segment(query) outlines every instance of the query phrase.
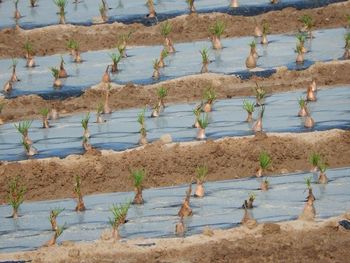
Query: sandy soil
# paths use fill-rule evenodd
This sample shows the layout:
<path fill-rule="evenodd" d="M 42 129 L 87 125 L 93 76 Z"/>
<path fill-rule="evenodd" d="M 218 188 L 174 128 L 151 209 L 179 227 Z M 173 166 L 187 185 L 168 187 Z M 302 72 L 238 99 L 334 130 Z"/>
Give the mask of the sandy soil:
<path fill-rule="evenodd" d="M 202 99 L 203 93 L 208 86 L 212 86 L 216 91 L 218 98 L 230 98 L 236 96 L 241 96 L 254 95 L 253 90 L 256 81 L 270 93 L 293 90 L 302 88 L 306 90 L 307 86 L 311 81 L 312 77 L 316 78 L 319 86 L 342 84 L 350 83 L 350 61 L 335 61 L 337 62 L 318 63 L 306 70 L 302 71 L 290 71 L 284 68 L 280 68 L 277 73 L 268 78 L 262 78 L 254 77 L 248 80 L 242 80 L 236 77 L 217 74 L 206 74 L 189 76 L 168 81 L 153 85 L 141 86 L 135 86 L 131 84 L 124 86 L 115 85 L 111 92 L 110 101 L 110 105 L 113 110 L 136 107 L 142 107 L 146 105 L 153 106 L 157 100 L 156 91 L 161 85 L 169 90 L 165 103 L 176 103 L 193 101 Z M 102 85 L 98 85 L 91 89 L 87 90 L 82 96 L 56 101 L 47 101 L 36 95 L 22 96 L 15 99 L 5 100 L 6 105 L 4 108 L 0 117 L 4 122 L 25 119 L 41 118 L 39 110 L 45 107 L 51 108 L 56 105 L 61 111 L 61 113 L 68 114 L 81 111 L 95 111 L 99 103 L 103 100 L 105 92 Z"/>
<path fill-rule="evenodd" d="M 37 55 L 46 55 L 56 53 L 67 53 L 66 44 L 68 40 L 73 38 L 79 41 L 82 51 L 102 49 L 115 47 L 117 35 L 131 31 L 135 32 L 130 41 L 130 45 L 145 45 L 162 44 L 162 39 L 160 33 L 160 25 L 148 27 L 138 24 L 126 25 L 118 23 L 103 25 L 97 25 L 89 27 L 66 25 L 62 26 L 60 25 L 26 31 L 22 30 L 6 29 L 0 31 L 0 57 L 18 57 L 24 55 L 23 45 L 27 39 L 33 43 Z M 255 19 L 260 23 L 264 18 L 270 25 L 270 33 L 277 33 L 294 32 L 302 26 L 298 19 L 304 14 L 310 14 L 315 19 L 315 28 L 326 28 L 346 26 L 346 17 L 349 13 L 350 7 L 350 2 L 339 3 L 320 8 L 300 11 L 290 8 L 279 11 L 275 11 L 253 17 L 233 16 L 218 13 L 198 15 L 186 15 L 172 19 L 173 29 L 171 37 L 175 42 L 181 42 L 208 38 L 208 25 L 213 24 L 217 18 L 224 21 L 226 25 L 226 30 L 223 37 L 243 36 L 252 35 L 255 25 Z"/>
<path fill-rule="evenodd" d="M 90 243 L 76 243 L 68 242 L 48 248 L 42 248 L 36 251 L 7 254 L 0 255 L 0 260 L 32 260 L 31 262 L 133 262 L 231 262 L 345 262 L 350 255 L 350 232 L 337 224 L 342 219 L 350 220 L 350 214 L 343 215 L 319 222 L 310 222 L 294 221 L 277 223 L 263 223 L 252 229 L 243 226 L 227 230 L 216 230 L 206 229 L 202 234 L 184 238 L 150 239 L 138 239 L 121 242 L 109 240 L 100 240 Z"/>
<path fill-rule="evenodd" d="M 82 176 L 84 194 L 123 191 L 134 191 L 129 170 L 144 167 L 147 172 L 144 184 L 145 188 L 183 184 L 189 182 L 194 174 L 197 166 L 207 164 L 209 168 L 208 180 L 212 181 L 248 177 L 254 175 L 258 167 L 258 157 L 261 151 L 265 150 L 271 154 L 273 163 L 267 173 L 272 174 L 285 173 L 311 169 L 308 161 L 309 155 L 313 152 L 321 152 L 330 168 L 350 166 L 350 131 L 332 130 L 331 131 L 295 134 L 274 134 L 267 137 L 254 137 L 228 138 L 214 141 L 164 144 L 157 142 L 132 150 L 121 152 L 108 151 L 89 153 L 82 155 L 71 155 L 64 159 L 55 158 L 14 162 L 6 162 L 0 163 L 0 203 L 5 202 L 6 188 L 8 180 L 16 175 L 21 176 L 27 188 L 25 200 L 42 200 L 73 197 L 74 175 Z"/>

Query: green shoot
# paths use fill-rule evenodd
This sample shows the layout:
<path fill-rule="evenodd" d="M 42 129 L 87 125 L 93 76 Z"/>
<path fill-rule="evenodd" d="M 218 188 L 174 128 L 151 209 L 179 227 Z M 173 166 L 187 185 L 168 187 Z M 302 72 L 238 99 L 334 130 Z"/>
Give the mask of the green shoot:
<path fill-rule="evenodd" d="M 255 193 L 251 193 L 253 192 L 249 193 L 249 200 L 253 201 L 257 198 L 256 197 Z"/>
<path fill-rule="evenodd" d="M 161 53 L 161 58 L 164 59 L 167 57 L 168 57 L 169 54 L 167 50 L 165 49 L 163 49 Z"/>
<path fill-rule="evenodd" d="M 225 29 L 225 25 L 223 21 L 221 21 L 217 20 L 214 25 L 209 27 L 209 30 L 211 34 L 217 36 L 219 39 L 223 33 Z"/>
<path fill-rule="evenodd" d="M 216 93 L 215 93 L 214 89 L 210 88 L 207 88 L 204 93 L 204 97 L 207 101 L 207 103 L 213 103 L 211 102 L 215 101 L 216 97 Z"/>
<path fill-rule="evenodd" d="M 313 25 L 313 18 L 312 20 L 311 16 L 307 15 L 302 15 L 304 16 L 300 17 L 299 21 L 301 21 L 304 25 L 306 29 L 310 31 L 312 29 Z"/>
<path fill-rule="evenodd" d="M 315 167 L 319 167 L 318 166 L 321 160 L 321 155 L 317 153 L 315 153 L 315 152 L 311 154 L 309 158 L 309 162 Z"/>
<path fill-rule="evenodd" d="M 160 87 L 157 91 L 158 98 L 159 100 L 163 100 L 167 95 L 168 94 L 168 90 L 166 88 L 162 87 Z"/>
<path fill-rule="evenodd" d="M 306 100 L 304 98 L 300 97 L 298 100 L 298 105 L 299 103 L 300 108 L 305 108 L 306 104 Z"/>
<path fill-rule="evenodd" d="M 252 114 L 250 113 L 253 113 L 255 109 L 254 104 L 255 103 L 245 100 L 243 102 L 243 109 L 245 109 L 248 113 Z"/>
<path fill-rule="evenodd" d="M 311 185 L 312 177 L 310 176 L 305 178 L 305 182 L 307 187 L 307 189 L 311 189 L 312 188 Z"/>
<path fill-rule="evenodd" d="M 121 225 L 125 223 L 127 214 L 131 204 L 131 202 L 129 202 L 127 203 L 118 205 L 114 203 L 110 209 L 110 210 L 112 213 L 113 217 L 111 218 L 109 218 L 109 222 L 113 229 L 116 230 Z"/>
<path fill-rule="evenodd" d="M 153 69 L 155 70 L 159 70 L 160 66 L 159 68 L 159 61 L 160 60 L 156 59 L 154 60 L 153 61 Z"/>
<path fill-rule="evenodd" d="M 81 177 L 78 175 L 76 175 L 75 178 L 74 190 L 73 190 L 75 194 L 77 197 L 81 197 L 82 195 L 81 189 L 82 181 Z"/>
<path fill-rule="evenodd" d="M 350 49 L 350 32 L 346 34 L 345 37 L 345 49 Z"/>
<path fill-rule="evenodd" d="M 82 127 L 85 129 L 83 130 L 87 130 L 90 117 L 90 113 L 87 113 L 83 119 L 81 121 Z"/>
<path fill-rule="evenodd" d="M 296 45 L 296 47 L 295 52 L 299 54 L 302 54 L 303 52 L 303 48 L 301 44 L 300 43 Z"/>
<path fill-rule="evenodd" d="M 64 10 L 68 2 L 67 0 L 54 0 L 55 5 L 60 9 L 60 13 L 62 13 L 62 10 L 64 14 Z"/>
<path fill-rule="evenodd" d="M 263 23 L 263 28 L 262 32 L 263 30 L 263 35 L 267 35 L 269 32 L 269 25 L 265 20 Z"/>
<path fill-rule="evenodd" d="M 66 209 L 63 208 L 56 208 L 52 210 L 51 210 L 49 219 L 50 221 L 51 222 L 56 219 L 59 215 L 60 214 Z"/>
<path fill-rule="evenodd" d="M 23 121 L 18 124 L 19 125 L 14 124 L 15 128 L 19 131 L 18 132 L 24 136 L 27 136 L 28 132 L 29 129 L 32 123 L 32 121 L 25 120 L 27 121 Z"/>
<path fill-rule="evenodd" d="M 33 46 L 29 41 L 26 41 L 24 45 L 24 48 L 28 55 L 33 55 L 34 51 Z"/>
<path fill-rule="evenodd" d="M 299 32 L 296 36 L 297 39 L 299 43 L 303 46 L 305 42 L 305 38 L 306 38 L 304 34 L 300 33 Z"/>
<path fill-rule="evenodd" d="M 145 124 L 145 109 L 144 107 L 143 111 L 138 114 L 137 121 L 143 128 Z"/>
<path fill-rule="evenodd" d="M 200 53 L 202 57 L 202 64 L 207 64 L 211 61 L 209 61 L 209 56 L 208 52 L 209 52 L 207 48 L 202 48 L 204 49 L 200 50 Z"/>
<path fill-rule="evenodd" d="M 104 110 L 104 106 L 102 102 L 100 102 L 97 107 L 97 113 L 98 115 L 102 114 L 103 110 Z"/>
<path fill-rule="evenodd" d="M 122 57 L 121 54 L 122 53 L 116 54 L 118 53 L 113 53 L 108 55 L 110 56 L 110 57 L 113 63 L 113 64 L 117 65 L 120 61 Z"/>
<path fill-rule="evenodd" d="M 256 82 L 255 95 L 256 93 L 256 99 L 260 102 L 263 98 L 264 100 L 264 98 L 266 94 L 266 92 L 263 87 L 260 87 Z"/>
<path fill-rule="evenodd" d="M 49 113 L 49 109 L 47 108 L 42 108 L 41 110 L 40 108 L 40 113 L 43 117 L 47 117 Z"/>
<path fill-rule="evenodd" d="M 270 166 L 271 162 L 271 158 L 268 153 L 267 153 L 263 151 L 263 152 L 260 153 L 259 158 L 260 167 L 264 170 L 268 168 Z"/>
<path fill-rule="evenodd" d="M 196 119 L 199 119 L 200 113 L 201 115 L 201 111 L 202 105 L 200 104 L 199 105 L 198 104 L 194 110 L 193 109 L 194 116 L 195 114 Z"/>
<path fill-rule="evenodd" d="M 198 117 L 198 122 L 201 129 L 206 129 L 209 123 L 209 118 L 207 113 L 204 114 L 203 113 L 201 117 Z"/>
<path fill-rule="evenodd" d="M 134 181 L 134 187 L 138 188 L 142 186 L 142 183 L 144 179 L 145 175 L 146 174 L 144 169 L 137 169 L 139 170 L 135 170 L 131 171 L 131 175 Z"/>
<path fill-rule="evenodd" d="M 20 182 L 20 177 L 17 176 L 10 181 L 8 185 L 7 198 L 8 203 L 12 206 L 13 210 L 13 217 L 16 218 L 17 216 L 18 209 L 23 202 L 24 200 L 24 194 L 26 193 L 26 189 Z"/>
<path fill-rule="evenodd" d="M 16 67 L 18 63 L 18 60 L 17 60 L 13 58 L 12 57 L 11 63 L 12 61 L 12 65 L 8 68 L 10 69 L 11 68 L 14 70 Z"/>
<path fill-rule="evenodd" d="M 76 52 L 79 48 L 79 43 L 76 41 L 72 39 L 70 39 L 67 43 L 67 47 L 72 50 L 76 50 Z"/>
<path fill-rule="evenodd" d="M 165 23 L 161 24 L 160 30 L 161 34 L 164 38 L 168 37 L 168 36 L 171 32 L 172 31 L 172 27 L 169 21 L 167 20 Z"/>
<path fill-rule="evenodd" d="M 256 47 L 256 43 L 254 39 L 249 45 L 251 48 L 251 49 L 255 49 Z"/>
<path fill-rule="evenodd" d="M 196 169 L 196 178 L 197 178 L 199 182 L 204 182 L 205 179 L 208 173 L 208 167 L 204 165 L 202 166 L 198 166 Z"/>
<path fill-rule="evenodd" d="M 321 173 L 325 173 L 328 167 L 327 166 L 323 161 L 320 161 L 318 164 L 318 169 L 319 169 Z"/>
<path fill-rule="evenodd" d="M 59 77 L 59 69 L 55 68 L 56 67 L 51 67 L 50 69 L 52 74 L 55 79 L 58 79 Z"/>

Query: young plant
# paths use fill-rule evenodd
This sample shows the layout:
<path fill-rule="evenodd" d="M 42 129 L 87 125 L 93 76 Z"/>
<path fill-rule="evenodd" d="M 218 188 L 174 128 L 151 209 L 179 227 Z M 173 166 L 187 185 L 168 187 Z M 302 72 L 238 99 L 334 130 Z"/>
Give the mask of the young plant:
<path fill-rule="evenodd" d="M 27 156 L 35 156 L 33 155 L 37 154 L 37 150 L 32 146 L 33 145 L 24 140 L 24 138 L 22 138 L 22 144 L 25 150 Z"/>
<path fill-rule="evenodd" d="M 25 52 L 26 52 L 25 56 L 27 60 L 26 65 L 28 67 L 33 67 L 35 66 L 34 55 L 34 50 L 32 44 L 28 41 L 26 41 L 24 45 Z"/>
<path fill-rule="evenodd" d="M 165 67 L 164 59 L 167 57 L 168 57 L 169 54 L 167 50 L 166 49 L 162 49 L 160 56 L 159 62 L 158 64 L 159 68 L 161 68 Z"/>
<path fill-rule="evenodd" d="M 106 5 L 102 4 L 99 5 L 99 10 L 101 18 L 103 22 L 107 22 L 108 20 L 107 10 Z"/>
<path fill-rule="evenodd" d="M 301 44 L 297 44 L 295 51 L 297 53 L 296 62 L 297 64 L 301 64 L 304 63 L 304 59 L 303 46 L 302 48 Z"/>
<path fill-rule="evenodd" d="M 345 49 L 343 57 L 345 59 L 350 59 L 350 33 L 347 33 L 344 38 L 345 38 L 345 45 L 344 49 Z"/>
<path fill-rule="evenodd" d="M 61 56 L 60 67 L 58 77 L 61 78 L 67 78 L 68 76 L 66 71 L 64 67 L 65 62 L 64 61 L 63 56 Z"/>
<path fill-rule="evenodd" d="M 262 176 L 264 171 L 271 165 L 271 158 L 269 154 L 264 151 L 260 153 L 259 158 L 259 169 L 257 171 L 256 175 L 257 177 L 261 177 Z"/>
<path fill-rule="evenodd" d="M 16 59 L 12 59 L 12 65 L 9 67 L 12 68 L 12 74 L 10 80 L 11 82 L 15 82 L 19 81 L 19 80 L 16 74 L 16 69 L 18 62 Z"/>
<path fill-rule="evenodd" d="M 307 128 L 313 128 L 315 123 L 314 119 L 311 117 L 310 112 L 307 107 L 306 109 L 306 115 L 304 119 L 304 127 Z"/>
<path fill-rule="evenodd" d="M 188 3 L 190 14 L 195 13 L 196 13 L 196 10 L 194 4 L 195 0 L 186 0 L 187 4 Z"/>
<path fill-rule="evenodd" d="M 7 198 L 7 202 L 12 206 L 13 212 L 11 217 L 15 219 L 18 218 L 18 210 L 21 204 L 23 203 L 24 199 L 24 195 L 26 192 L 26 188 L 22 185 L 20 181 L 20 177 L 16 176 L 18 177 L 12 178 L 8 184 Z"/>
<path fill-rule="evenodd" d="M 222 49 L 222 45 L 220 40 L 221 36 L 224 32 L 225 28 L 225 23 L 222 21 L 217 20 L 214 25 L 209 27 L 209 32 L 211 33 L 212 37 L 212 44 L 214 49 Z"/>
<path fill-rule="evenodd" d="M 268 191 L 270 183 L 269 182 L 268 178 L 266 176 L 262 181 L 260 187 L 261 190 L 264 191 Z"/>
<path fill-rule="evenodd" d="M 45 245 L 46 246 L 54 246 L 56 244 L 57 240 L 62 234 L 65 229 L 65 225 L 61 226 L 57 226 L 57 227 L 53 236 Z"/>
<path fill-rule="evenodd" d="M 253 228 L 257 226 L 257 222 L 253 217 L 248 210 L 248 209 L 245 202 L 243 205 L 244 210 L 244 214 L 242 220 L 241 219 L 241 224 L 248 227 L 249 229 Z"/>
<path fill-rule="evenodd" d="M 142 146 L 143 145 L 147 144 L 147 134 L 145 124 L 145 109 L 144 107 L 143 111 L 138 114 L 137 122 L 139 123 L 141 127 L 140 130 L 140 138 L 139 142 Z"/>
<path fill-rule="evenodd" d="M 300 109 L 298 113 L 298 116 L 301 117 L 305 117 L 307 114 L 307 103 L 305 99 L 301 97 L 298 100 L 299 107 Z"/>
<path fill-rule="evenodd" d="M 179 218 L 184 217 L 192 216 L 193 214 L 192 210 L 190 206 L 190 198 L 192 190 L 192 181 L 189 185 L 188 191 L 187 189 L 186 192 L 186 196 L 184 201 L 178 213 Z"/>
<path fill-rule="evenodd" d="M 312 178 L 310 175 L 309 177 L 305 178 L 305 181 L 308 192 L 307 200 L 312 199 L 313 202 L 315 199 L 314 194 L 313 196 L 312 188 L 311 184 Z"/>
<path fill-rule="evenodd" d="M 246 110 L 248 115 L 246 121 L 248 122 L 252 122 L 253 120 L 253 116 L 252 116 L 255 109 L 254 102 L 249 102 L 251 101 L 244 100 L 243 103 L 243 109 Z"/>
<path fill-rule="evenodd" d="M 245 208 L 246 207 L 248 209 L 252 209 L 253 207 L 253 203 L 256 198 L 256 195 L 253 193 L 249 193 L 249 197 L 248 200 L 245 200 L 243 206 L 241 207 Z"/>
<path fill-rule="evenodd" d="M 111 86 L 109 83 L 106 88 L 105 95 L 104 105 L 103 109 L 103 113 L 106 114 L 110 114 L 112 112 L 110 107 L 109 104 L 109 98 L 111 87 Z"/>
<path fill-rule="evenodd" d="M 18 4 L 19 0 L 15 0 L 14 2 L 15 6 L 14 18 L 16 21 L 21 18 L 21 15 L 18 9 Z"/>
<path fill-rule="evenodd" d="M 120 62 L 122 57 L 120 53 L 116 54 L 118 53 L 113 53 L 109 55 L 112 61 L 111 70 L 112 73 L 115 73 L 119 71 L 118 67 L 118 63 Z"/>
<path fill-rule="evenodd" d="M 296 36 L 298 42 L 297 45 L 299 44 L 301 47 L 301 51 L 302 53 L 306 53 L 307 51 L 305 47 L 304 48 L 305 40 L 305 34 L 302 33 L 298 33 Z"/>
<path fill-rule="evenodd" d="M 84 130 L 83 137 L 88 138 L 90 137 L 90 134 L 88 129 L 88 125 L 90 117 L 90 113 L 89 112 L 82 118 L 81 123 Z"/>
<path fill-rule="evenodd" d="M 160 72 L 159 61 L 160 60 L 156 59 L 154 60 L 153 61 L 153 69 L 154 69 L 152 77 L 153 79 L 158 80 L 160 77 Z"/>
<path fill-rule="evenodd" d="M 322 161 L 321 160 L 318 164 L 318 168 L 320 172 L 318 180 L 320 184 L 327 184 L 328 180 L 328 177 L 326 175 L 327 165 Z"/>
<path fill-rule="evenodd" d="M 133 180 L 134 184 L 135 198 L 134 196 L 133 204 L 137 204 L 139 205 L 144 203 L 143 197 L 142 196 L 142 192 L 143 188 L 142 184 L 146 174 L 145 171 L 146 170 L 140 169 L 136 170 L 131 171 L 131 176 Z"/>
<path fill-rule="evenodd" d="M 32 123 L 32 121 L 30 121 L 26 120 L 19 123 L 18 125 L 14 124 L 15 127 L 22 136 L 23 141 L 30 145 L 32 144 L 32 142 L 29 138 L 28 133 L 28 131 Z"/>
<path fill-rule="evenodd" d="M 249 44 L 250 48 L 250 52 L 249 55 L 246 60 L 245 62 L 248 69 L 251 69 L 256 67 L 258 55 L 256 49 L 256 43 L 254 40 Z"/>
<path fill-rule="evenodd" d="M 118 239 L 120 238 L 119 233 L 119 226 L 126 223 L 126 220 L 127 214 L 131 204 L 130 202 L 127 203 L 118 205 L 114 203 L 110 209 L 110 210 L 112 213 L 113 217 L 111 218 L 109 218 L 109 222 L 112 228 L 113 233 L 112 231 L 113 237 L 114 239 Z"/>
<path fill-rule="evenodd" d="M 267 35 L 269 32 L 269 25 L 265 20 L 263 23 L 262 37 L 261 40 L 261 44 L 265 45 L 268 44 Z"/>
<path fill-rule="evenodd" d="M 314 25 L 312 17 L 308 15 L 302 15 L 304 16 L 300 17 L 299 22 L 300 20 L 303 24 L 303 28 L 302 30 L 307 32 L 308 33 L 308 37 L 310 38 L 312 37 L 312 33 L 313 23 Z"/>
<path fill-rule="evenodd" d="M 307 98 L 306 96 L 307 101 L 313 101 L 313 102 L 317 100 L 316 94 L 314 90 L 312 85 L 310 85 L 309 87 L 308 85 L 307 92 Z"/>
<path fill-rule="evenodd" d="M 206 139 L 205 130 L 207 127 L 209 123 L 209 118 L 207 113 L 203 114 L 202 115 L 202 116 L 198 118 L 199 129 L 197 135 L 197 139 L 200 140 Z"/>
<path fill-rule="evenodd" d="M 262 104 L 260 111 L 258 119 L 257 119 L 252 128 L 255 133 L 255 134 L 263 132 L 263 119 L 265 108 L 264 104 L 263 106 Z"/>
<path fill-rule="evenodd" d="M 216 99 L 216 95 L 215 90 L 211 88 L 207 88 L 204 93 L 204 96 L 203 96 L 206 101 L 206 102 L 203 109 L 204 112 L 208 112 L 207 113 L 212 111 L 212 106 L 214 102 Z"/>
<path fill-rule="evenodd" d="M 159 103 L 163 109 L 165 108 L 165 104 L 164 100 L 168 94 L 168 90 L 166 88 L 162 87 L 161 87 L 157 90 L 157 94 Z"/>
<path fill-rule="evenodd" d="M 196 169 L 196 188 L 194 196 L 197 197 L 201 198 L 204 197 L 205 193 L 204 187 L 203 185 L 207 176 L 208 172 L 208 167 L 204 165 L 200 166 L 199 165 Z"/>
<path fill-rule="evenodd" d="M 156 16 L 156 14 L 154 6 L 154 1 L 152 0 L 147 0 L 147 5 L 149 10 L 149 14 L 146 16 L 149 18 L 155 18 Z"/>
<path fill-rule="evenodd" d="M 53 88 L 54 87 L 58 87 L 56 88 L 62 87 L 62 83 L 60 79 L 59 78 L 59 71 L 60 73 L 59 69 L 55 68 L 56 67 L 51 67 L 50 69 L 52 74 L 54 78 Z"/>
<path fill-rule="evenodd" d="M 122 58 L 128 57 L 127 56 L 126 52 L 127 44 L 128 42 L 131 37 L 131 36 L 133 32 L 131 31 L 130 31 L 126 34 L 121 34 L 119 35 L 117 40 L 117 44 L 116 46 Z"/>
<path fill-rule="evenodd" d="M 61 24 L 65 24 L 65 8 L 68 2 L 67 0 L 54 0 L 55 5 L 58 7 L 59 11 L 58 14 L 59 12 L 60 19 L 59 23 Z"/>
<path fill-rule="evenodd" d="M 49 128 L 49 124 L 48 120 L 49 110 L 48 108 L 43 108 L 41 109 L 40 110 L 40 114 L 42 115 L 43 127 L 44 128 Z"/>
<path fill-rule="evenodd" d="M 84 211 L 86 210 L 85 205 L 83 199 L 83 195 L 81 189 L 82 181 L 80 176 L 78 175 L 75 176 L 74 192 L 75 196 L 77 199 L 77 204 L 75 210 L 75 211 L 80 212 Z"/>
<path fill-rule="evenodd" d="M 175 234 L 178 236 L 184 236 L 184 234 L 186 230 L 186 228 L 184 223 L 183 216 L 182 218 L 181 216 L 179 221 L 175 226 Z"/>
<path fill-rule="evenodd" d="M 11 92 L 13 88 L 13 84 L 11 80 L 10 80 L 6 82 L 5 83 L 3 87 L 4 94 L 5 93 L 9 93 Z"/>
<path fill-rule="evenodd" d="M 256 100 L 256 104 L 257 106 L 261 106 L 264 105 L 264 99 L 266 95 L 266 92 L 264 88 L 258 85 L 258 83 L 256 83 L 255 92 Z"/>
<path fill-rule="evenodd" d="M 169 33 L 170 34 L 172 30 L 172 26 L 168 20 L 161 24 L 160 28 L 160 32 L 164 39 L 164 46 L 168 53 L 175 53 L 175 49 L 172 41 L 169 37 Z"/>
<path fill-rule="evenodd" d="M 80 54 L 80 45 L 78 41 L 72 39 L 68 41 L 67 45 L 69 49 L 71 54 L 73 57 L 75 63 L 81 63 L 82 61 Z"/>
<path fill-rule="evenodd" d="M 208 67 L 208 66 L 210 62 L 209 58 L 209 54 L 208 54 L 209 52 L 207 48 L 203 48 L 200 52 L 202 59 L 202 64 L 201 73 L 207 73 L 209 72 Z"/>
<path fill-rule="evenodd" d="M 52 210 L 51 210 L 50 214 L 49 219 L 51 226 L 52 231 L 57 231 L 58 227 L 57 222 L 57 218 L 59 215 L 60 214 L 64 211 L 64 208 L 56 208 Z"/>
<path fill-rule="evenodd" d="M 195 128 L 200 128 L 198 120 L 199 120 L 202 109 L 202 107 L 203 103 L 199 104 L 198 104 L 193 111 L 193 112 L 195 116 L 195 122 L 192 127 Z"/>
<path fill-rule="evenodd" d="M 102 102 L 100 102 L 97 107 L 97 111 L 96 109 L 97 112 L 96 117 L 97 115 L 96 123 L 103 123 L 105 122 L 102 117 L 102 113 L 103 113 L 104 106 Z"/>
<path fill-rule="evenodd" d="M 109 71 L 110 65 L 107 65 L 107 66 L 104 73 L 102 77 L 102 83 L 104 83 L 109 84 L 111 81 L 110 75 Z"/>

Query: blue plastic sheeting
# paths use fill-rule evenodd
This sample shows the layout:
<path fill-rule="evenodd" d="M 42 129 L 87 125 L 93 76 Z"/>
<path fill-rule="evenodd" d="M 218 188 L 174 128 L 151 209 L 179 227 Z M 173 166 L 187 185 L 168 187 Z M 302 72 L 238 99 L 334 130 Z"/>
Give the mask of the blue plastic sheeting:
<path fill-rule="evenodd" d="M 268 35 L 269 42 L 268 46 L 257 45 L 257 51 L 260 56 L 257 66 L 260 70 L 248 71 L 244 65 L 249 52 L 249 43 L 255 38 L 251 37 L 229 38 L 221 40 L 225 49 L 218 51 L 210 50 L 210 60 L 209 71 L 224 74 L 234 74 L 246 79 L 252 75 L 267 76 L 275 72 L 275 67 L 285 66 L 293 70 L 305 69 L 317 61 L 327 61 L 340 59 L 344 52 L 344 42 L 345 28 L 321 30 L 314 32 L 315 38 L 310 41 L 306 41 L 305 45 L 308 51 L 305 56 L 305 63 L 301 65 L 295 63 L 296 55 L 295 51 L 296 39 L 294 35 Z M 80 64 L 73 63 L 68 55 L 64 55 L 66 69 L 70 77 L 62 82 L 64 86 L 60 89 L 53 89 L 53 78 L 49 68 L 60 64 L 60 55 L 41 57 L 36 57 L 37 67 L 29 69 L 25 67 L 25 60 L 20 60 L 17 66 L 17 74 L 21 81 L 14 84 L 13 92 L 5 94 L 8 98 L 30 94 L 37 94 L 47 99 L 62 98 L 81 95 L 82 91 L 100 82 L 107 65 L 112 63 L 109 54 L 118 51 L 112 50 L 85 52 L 81 58 L 86 61 Z M 201 57 L 198 51 L 206 47 L 210 48 L 212 44 L 208 41 L 198 41 L 190 43 L 180 43 L 175 45 L 177 52 L 165 59 L 166 67 L 161 70 L 161 77 L 159 81 L 152 80 L 153 66 L 152 61 L 160 55 L 163 46 L 141 47 L 127 49 L 128 58 L 122 59 L 119 65 L 120 72 L 116 74 L 111 74 L 113 82 L 120 84 L 131 82 L 138 84 L 149 84 L 199 73 L 201 68 Z M 12 63 L 10 59 L 2 59 L 0 63 L 0 86 L 10 79 L 11 73 L 9 67 Z"/>
<path fill-rule="evenodd" d="M 301 91 L 276 94 L 266 98 L 266 105 L 263 122 L 263 129 L 268 132 L 298 132 L 327 130 L 333 128 L 350 129 L 350 86 L 340 86 L 330 89 L 324 89 L 317 91 L 318 102 L 308 104 L 311 114 L 315 121 L 315 126 L 312 130 L 304 128 L 303 121 L 297 114 L 299 110 L 298 98 L 306 95 Z M 39 158 L 56 156 L 64 157 L 70 154 L 78 154 L 83 152 L 81 144 L 83 131 L 80 122 L 84 114 L 77 114 L 72 116 L 59 119 L 50 123 L 52 127 L 48 129 L 43 129 L 41 120 L 35 120 L 29 131 L 29 136 L 40 153 L 34 157 Z M 141 109 L 129 109 L 115 112 L 104 117 L 108 122 L 101 124 L 93 123 L 96 119 L 95 113 L 91 114 L 89 128 L 91 135 L 90 141 L 93 146 L 100 149 L 124 150 L 138 145 L 140 127 L 136 120 Z M 148 141 L 158 140 L 163 134 L 170 134 L 175 142 L 190 141 L 195 140 L 197 129 L 191 127 L 194 123 L 193 110 L 196 104 L 169 105 L 159 118 L 150 118 L 151 108 L 146 111 L 146 123 Z M 216 101 L 214 111 L 209 114 L 209 125 L 206 130 L 207 137 L 211 139 L 221 138 L 227 136 L 243 136 L 252 134 L 251 125 L 245 122 L 247 114 L 242 107 L 243 97 Z M 17 160 L 28 159 L 20 142 L 21 137 L 11 122 L 0 127 L 0 160 Z M 258 108 L 254 113 L 256 118 L 259 112 Z M 253 102 L 255 98 L 248 98 Z"/>
<path fill-rule="evenodd" d="M 107 0 L 108 7 L 110 8 L 107 13 L 109 17 L 108 23 L 121 22 L 126 24 L 137 23 L 141 23 L 147 26 L 153 25 L 161 21 L 181 15 L 189 13 L 187 4 L 185 0 L 154 0 L 157 15 L 157 19 L 147 19 L 148 9 L 144 0 L 134 0 L 130 1 L 124 0 L 119 0 L 115 1 Z M 208 13 L 217 12 L 226 13 L 232 15 L 240 15 L 249 16 L 261 14 L 269 11 L 292 7 L 299 9 L 315 8 L 325 6 L 331 3 L 342 2 L 344 0 L 281 0 L 280 3 L 272 5 L 268 0 L 249 0 L 239 1 L 240 7 L 234 9 L 229 7 L 230 0 L 218 0 L 214 1 L 208 0 L 196 0 L 195 5 L 198 13 Z M 39 0 L 36 7 L 31 8 L 29 0 L 23 0 L 18 3 L 19 10 L 22 16 L 18 23 L 22 29 L 29 29 L 58 24 L 59 20 L 58 9 L 53 1 L 45 0 Z M 93 18 L 100 17 L 99 6 L 102 2 L 99 0 L 82 0 L 76 4 L 72 1 L 68 1 L 66 8 L 66 23 L 76 25 L 84 25 L 88 26 L 93 24 Z M 4 0 L 0 5 L 0 28 L 14 27 L 15 23 L 14 16 L 14 1 L 10 0 Z"/>
<path fill-rule="evenodd" d="M 184 220 L 187 230 L 186 235 L 191 235 L 199 233 L 207 226 L 216 229 L 230 228 L 238 225 L 243 217 L 242 205 L 249 193 L 254 193 L 256 197 L 252 214 L 258 222 L 274 222 L 296 219 L 301 212 L 307 195 L 305 181 L 305 177 L 313 177 L 313 181 L 317 183 L 317 175 L 309 173 L 297 173 L 293 174 L 269 178 L 271 189 L 265 193 L 258 190 L 261 179 L 252 178 L 205 183 L 206 195 L 203 199 L 191 198 L 191 205 L 194 215 Z M 71 199 L 23 203 L 20 209 L 20 217 L 16 220 L 6 217 L 11 215 L 11 206 L 0 206 L 0 252 L 32 250 L 42 246 L 53 234 L 48 218 L 51 209 L 58 208 L 66 208 L 57 219 L 59 225 L 66 224 L 66 229 L 58 240 L 85 241 L 98 240 L 103 230 L 109 228 L 108 219 L 111 215 L 109 208 L 115 203 L 124 203 L 132 199 L 134 194 L 130 192 L 120 193 L 121 192 L 86 196 L 84 199 L 87 210 L 82 213 L 74 212 L 75 201 Z M 182 186 L 150 189 L 142 191 L 146 204 L 139 206 L 131 206 L 127 217 L 129 221 L 120 227 L 120 233 L 122 237 L 128 239 L 140 237 L 147 238 L 173 237 L 176 223 L 179 219 L 177 213 L 181 206 L 187 186 Z M 350 208 L 350 195 L 349 191 L 350 183 L 350 168 L 327 170 L 329 181 L 328 185 L 312 184 L 314 195 L 316 199 L 315 204 L 317 218 L 325 218 L 339 215 Z"/>

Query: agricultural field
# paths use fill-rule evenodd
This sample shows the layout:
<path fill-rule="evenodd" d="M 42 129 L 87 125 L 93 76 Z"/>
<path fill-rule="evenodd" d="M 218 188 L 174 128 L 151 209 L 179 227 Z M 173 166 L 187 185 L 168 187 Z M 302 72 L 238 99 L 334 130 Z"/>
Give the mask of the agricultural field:
<path fill-rule="evenodd" d="M 0 262 L 346 262 L 350 255 L 350 62 L 350 2 L 339 0 L 22 0 L 0 0 Z"/>

